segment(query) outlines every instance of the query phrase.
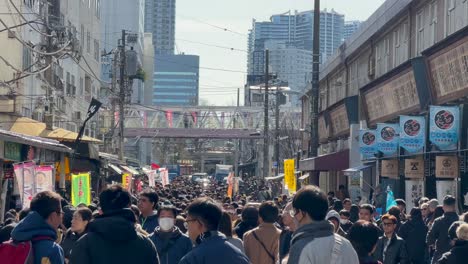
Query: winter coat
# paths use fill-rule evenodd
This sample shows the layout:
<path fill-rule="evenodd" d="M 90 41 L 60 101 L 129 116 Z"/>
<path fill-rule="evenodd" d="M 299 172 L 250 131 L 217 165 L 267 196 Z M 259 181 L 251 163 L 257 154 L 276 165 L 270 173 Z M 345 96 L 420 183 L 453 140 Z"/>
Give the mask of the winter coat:
<path fill-rule="evenodd" d="M 407 247 L 409 259 L 414 264 L 424 263 L 425 259 L 425 255 L 427 251 L 426 241 L 426 237 L 428 232 L 428 228 L 422 220 L 417 221 L 413 220 L 409 220 L 409 221 L 405 223 L 401 226 L 398 234 L 401 238 L 405 240 Z"/>
<path fill-rule="evenodd" d="M 448 233 L 450 226 L 455 222 L 459 220 L 458 215 L 454 212 L 447 212 L 440 217 L 435 220 L 431 228 L 428 233 L 426 241 L 428 245 L 435 245 L 434 259 L 439 260 L 442 256 L 442 255 L 450 250 L 450 243 L 451 239 L 449 238 Z"/>
<path fill-rule="evenodd" d="M 280 260 L 284 259 L 288 254 L 289 254 L 291 241 L 293 232 L 289 230 L 283 230 L 280 235 L 279 244 L 279 252 Z"/>
<path fill-rule="evenodd" d="M 63 248 L 65 257 L 66 259 L 70 259 L 71 253 L 71 251 L 75 244 L 84 233 L 80 235 L 77 234 L 73 232 L 69 229 L 65 235 L 65 236 L 61 243 L 61 247 Z"/>
<path fill-rule="evenodd" d="M 442 258 L 440 258 L 438 263 L 441 264 L 453 264 L 464 263 L 468 258 L 468 241 L 461 241 L 459 240 L 455 242 L 455 246 L 448 252 L 444 254 L 443 254 Z"/>
<path fill-rule="evenodd" d="M 227 264 L 248 264 L 250 263 L 247 257 L 240 250 L 230 243 L 229 243 L 224 235 L 219 232 L 215 231 L 211 231 L 204 234 L 197 239 L 197 244 L 195 248 L 191 251 L 181 260 L 179 264 L 220 264 L 218 263 Z"/>
<path fill-rule="evenodd" d="M 11 234 L 12 230 L 16 227 L 17 223 L 13 223 L 6 225 L 0 228 L 0 243 L 2 243 L 6 241 L 10 240 L 11 236 Z"/>
<path fill-rule="evenodd" d="M 292 239 L 290 252 L 288 260 L 288 264 L 316 264 L 331 263 L 333 255 L 337 256 L 336 264 L 355 264 L 359 263 L 357 254 L 349 241 L 346 239 L 333 232 L 334 227 L 329 221 L 321 221 L 319 222 L 315 222 L 302 226 L 294 232 Z M 335 255 L 333 252 L 335 247 L 339 248 Z"/>
<path fill-rule="evenodd" d="M 189 252 L 192 250 L 193 246 L 190 238 L 185 235 L 175 226 L 173 230 L 170 234 L 164 234 L 158 226 L 154 232 L 149 237 L 156 247 L 158 252 L 159 258 L 161 264 L 178 264 L 181 259 Z"/>
<path fill-rule="evenodd" d="M 34 255 L 34 264 L 48 263 L 53 264 L 64 264 L 64 253 L 62 248 L 55 241 L 57 238 L 57 232 L 35 211 L 31 211 L 13 230 L 11 234 L 12 240 L 20 242 L 25 241 L 29 241 L 37 237 L 47 237 L 51 240 L 46 239 L 32 242 Z"/>
<path fill-rule="evenodd" d="M 126 264 L 130 263 L 149 264 L 159 264 L 156 248 L 149 238 L 144 237 L 135 230 L 135 217 L 133 212 L 129 209 L 123 209 L 105 213 L 88 224 L 88 233 L 86 234 L 77 241 L 72 251 L 70 261 L 71 264 Z"/>
<path fill-rule="evenodd" d="M 241 239 L 232 237 L 227 237 L 227 241 L 233 245 L 237 248 L 243 253 L 245 254 L 245 251 L 243 241 Z"/>
<path fill-rule="evenodd" d="M 146 218 L 142 216 L 139 217 L 139 221 L 143 230 L 144 230 L 149 234 L 153 233 L 157 226 L 159 226 L 158 219 L 158 217 L 156 213 L 154 213 L 154 214 L 147 217 Z"/>
<path fill-rule="evenodd" d="M 249 258 L 252 264 L 274 264 L 279 258 L 279 241 L 281 230 L 276 227 L 273 223 L 263 223 L 258 227 L 249 231 L 244 234 L 244 246 L 247 257 Z M 255 235 L 257 236 L 259 240 L 255 239 Z"/>
<path fill-rule="evenodd" d="M 375 252 L 374 253 L 374 258 L 379 261 L 380 261 L 384 264 L 409 264 L 408 252 L 405 241 L 401 238 L 394 234 L 385 252 L 384 253 L 385 246 L 389 240 L 385 235 L 380 237 L 377 243 Z"/>
<path fill-rule="evenodd" d="M 253 225 L 247 222 L 243 221 L 237 225 L 234 229 L 235 232 L 238 238 L 243 239 L 244 234 L 248 231 L 253 229 L 257 227 L 257 225 Z"/>

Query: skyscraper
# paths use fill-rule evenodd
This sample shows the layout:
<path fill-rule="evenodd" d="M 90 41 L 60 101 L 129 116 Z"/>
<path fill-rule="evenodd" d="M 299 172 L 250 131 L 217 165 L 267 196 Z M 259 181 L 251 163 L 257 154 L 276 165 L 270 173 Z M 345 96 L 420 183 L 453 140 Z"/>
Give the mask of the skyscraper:
<path fill-rule="evenodd" d="M 344 27 L 344 40 L 348 39 L 355 31 L 357 31 L 362 22 L 360 21 L 354 20 L 356 21 L 346 21 Z"/>
<path fill-rule="evenodd" d="M 175 40 L 175 24 L 176 16 L 175 18 L 176 0 L 147 0 L 145 3 L 145 32 L 151 32 L 153 35 L 153 43 L 155 50 L 155 54 L 169 55 L 174 54 Z"/>

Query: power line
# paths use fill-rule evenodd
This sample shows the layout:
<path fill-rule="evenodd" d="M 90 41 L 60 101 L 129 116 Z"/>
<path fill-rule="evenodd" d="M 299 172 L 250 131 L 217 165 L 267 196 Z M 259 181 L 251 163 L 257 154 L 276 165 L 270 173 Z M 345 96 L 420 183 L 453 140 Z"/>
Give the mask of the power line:
<path fill-rule="evenodd" d="M 214 24 L 203 21 L 196 18 L 191 17 L 183 15 L 177 15 L 179 16 L 183 18 L 184 18 L 195 21 L 199 23 L 207 25 L 221 30 L 226 32 L 230 32 L 241 36 L 248 37 L 248 35 L 243 33 L 238 32 L 222 26 L 214 25 Z"/>
<path fill-rule="evenodd" d="M 243 52 L 247 52 L 247 50 L 244 50 L 230 47 L 213 44 L 210 44 L 196 41 L 181 39 L 177 39 L 175 40 L 191 43 L 198 44 L 207 46 L 214 47 L 222 49 L 227 49 L 227 50 Z"/>

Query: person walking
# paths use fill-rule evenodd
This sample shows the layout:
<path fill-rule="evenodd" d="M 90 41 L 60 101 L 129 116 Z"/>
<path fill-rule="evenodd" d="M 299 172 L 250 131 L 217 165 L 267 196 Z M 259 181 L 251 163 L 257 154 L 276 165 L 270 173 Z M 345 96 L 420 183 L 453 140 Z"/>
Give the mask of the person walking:
<path fill-rule="evenodd" d="M 152 190 L 148 190 L 141 192 L 138 201 L 138 208 L 140 212 L 139 222 L 143 230 L 145 230 L 149 235 L 153 232 L 158 225 L 158 218 L 156 209 L 157 209 L 159 198 L 158 194 Z"/>
<path fill-rule="evenodd" d="M 245 253 L 244 245 L 242 240 L 236 237 L 233 237 L 233 230 L 231 216 L 228 212 L 223 212 L 221 220 L 219 226 L 219 231 L 225 235 L 226 237 L 228 242 L 232 244 L 244 253 Z"/>
<path fill-rule="evenodd" d="M 443 205 L 444 215 L 434 220 L 432 227 L 428 232 L 426 241 L 429 246 L 435 246 L 435 250 L 434 255 L 432 259 L 432 264 L 436 264 L 443 254 L 450 250 L 450 239 L 448 235 L 448 231 L 450 227 L 454 222 L 458 221 L 459 218 L 456 212 L 456 199 L 450 195 L 444 196 Z"/>
<path fill-rule="evenodd" d="M 326 221 L 325 217 L 327 213 L 328 203 L 325 193 L 315 186 L 310 185 L 299 190 L 294 197 L 292 202 L 293 208 L 290 213 L 299 224 L 299 228 L 293 233 L 290 252 L 287 264 L 321 264 L 325 263 L 338 264 L 355 264 L 359 263 L 358 257 L 350 242 L 348 240 L 333 232 L 333 225 Z"/>
<path fill-rule="evenodd" d="M 72 249 L 78 239 L 82 237 L 87 231 L 88 224 L 92 219 L 92 211 L 85 207 L 83 208 L 79 208 L 74 212 L 73 217 L 71 223 L 71 227 L 66 233 L 61 245 L 64 251 L 66 262 L 68 262 L 70 258 Z"/>
<path fill-rule="evenodd" d="M 30 211 L 24 219 L 16 225 L 11 234 L 12 240 L 15 242 L 32 241 L 34 264 L 50 263 L 51 264 L 60 264 L 64 263 L 64 253 L 62 248 L 55 241 L 57 238 L 57 231 L 62 222 L 63 213 L 61 205 L 61 197 L 56 193 L 49 191 L 44 191 L 35 195 L 31 201 L 30 206 Z M 0 258 L 4 260 L 3 255 Z"/>
<path fill-rule="evenodd" d="M 192 250 L 192 243 L 189 237 L 183 234 L 175 225 L 175 220 L 177 216 L 177 211 L 175 207 L 171 205 L 162 205 L 157 212 L 159 225 L 149 237 L 156 247 L 161 264 L 177 264 L 186 254 Z"/>
<path fill-rule="evenodd" d="M 384 264 L 410 264 L 409 260 L 405 241 L 401 238 L 397 236 L 395 232 L 397 225 L 397 218 L 392 215 L 386 214 L 382 216 L 382 222 L 384 230 L 384 235 L 380 237 L 375 250 L 374 255 L 375 259 L 382 262 Z"/>
<path fill-rule="evenodd" d="M 255 228 L 258 226 L 258 210 L 255 206 L 247 205 L 243 210 L 241 216 L 241 221 L 235 228 L 235 233 L 237 234 L 238 238 L 243 239 L 243 237 L 246 232 Z"/>
<path fill-rule="evenodd" d="M 179 264 L 216 264 L 220 263 L 227 264 L 249 264 L 249 259 L 239 249 L 227 241 L 226 237 L 218 231 L 219 224 L 222 216 L 222 211 L 219 205 L 213 199 L 204 197 L 195 199 L 187 208 L 187 218 L 186 220 L 189 237 L 196 245 L 189 253 L 182 258 Z"/>
<path fill-rule="evenodd" d="M 278 220 L 279 210 L 273 202 L 270 201 L 261 203 L 259 210 L 259 218 L 260 226 L 245 233 L 244 236 L 244 245 L 247 257 L 249 258 L 252 264 L 275 264 L 279 258 L 279 238 L 282 231 L 273 224 Z"/>
<path fill-rule="evenodd" d="M 282 214 L 282 220 L 284 227 L 284 228 L 281 232 L 279 242 L 279 253 L 280 261 L 281 261 L 289 254 L 291 241 L 293 232 L 295 232 L 296 231 L 298 227 L 296 221 L 294 221 L 294 219 L 290 214 L 291 209 L 292 211 L 292 204 L 290 201 L 285 207 Z"/>
<path fill-rule="evenodd" d="M 424 223 L 422 216 L 422 210 L 418 208 L 413 208 L 410 212 L 410 219 L 400 227 L 398 234 L 402 239 L 404 239 L 407 245 L 408 253 L 410 262 L 414 264 L 425 264 L 425 254 L 427 253 L 426 238 L 428 230 L 427 226 Z"/>
<path fill-rule="evenodd" d="M 380 230 L 372 223 L 364 220 L 359 220 L 351 226 L 350 230 L 349 228 L 348 238 L 358 255 L 359 261 L 360 264 L 381 264 L 381 262 L 375 260 L 372 256 L 376 248 L 376 245 L 379 239 Z"/>
<path fill-rule="evenodd" d="M 147 264 L 159 264 L 158 254 L 154 245 L 149 238 L 145 237 L 137 232 L 135 226 L 136 219 L 132 210 L 130 209 L 131 199 L 129 192 L 118 185 L 112 185 L 100 194 L 99 198 L 102 214 L 89 224 L 88 232 L 78 240 L 72 250 L 70 261 L 71 264 L 124 264 L 132 263 Z"/>
<path fill-rule="evenodd" d="M 439 264 L 452 264 L 465 263 L 468 258 L 468 223 L 463 223 L 456 229 L 457 239 L 453 248 L 451 248 L 449 252 L 443 254 L 443 256 L 439 260 Z"/>

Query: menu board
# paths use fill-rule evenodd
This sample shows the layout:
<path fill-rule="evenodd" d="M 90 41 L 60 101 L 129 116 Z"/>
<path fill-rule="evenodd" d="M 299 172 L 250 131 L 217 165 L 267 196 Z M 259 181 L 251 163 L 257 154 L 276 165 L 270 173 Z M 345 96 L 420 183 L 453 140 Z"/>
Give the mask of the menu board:
<path fill-rule="evenodd" d="M 439 104 L 447 102 L 465 95 L 468 89 L 468 37 L 465 37 L 440 51 L 429 57 L 428 62 L 431 74 L 433 90 L 437 104 Z"/>
<path fill-rule="evenodd" d="M 343 104 L 330 111 L 330 115 L 331 125 L 333 136 L 338 136 L 344 134 L 349 133 L 349 122 L 346 108 L 347 107 Z"/>
<path fill-rule="evenodd" d="M 368 119 L 371 124 L 375 124 L 378 122 L 385 121 L 389 117 L 413 111 L 418 109 L 420 104 L 415 81 L 414 74 L 411 68 L 408 68 L 407 70 L 364 93 L 364 102 L 366 107 Z"/>

